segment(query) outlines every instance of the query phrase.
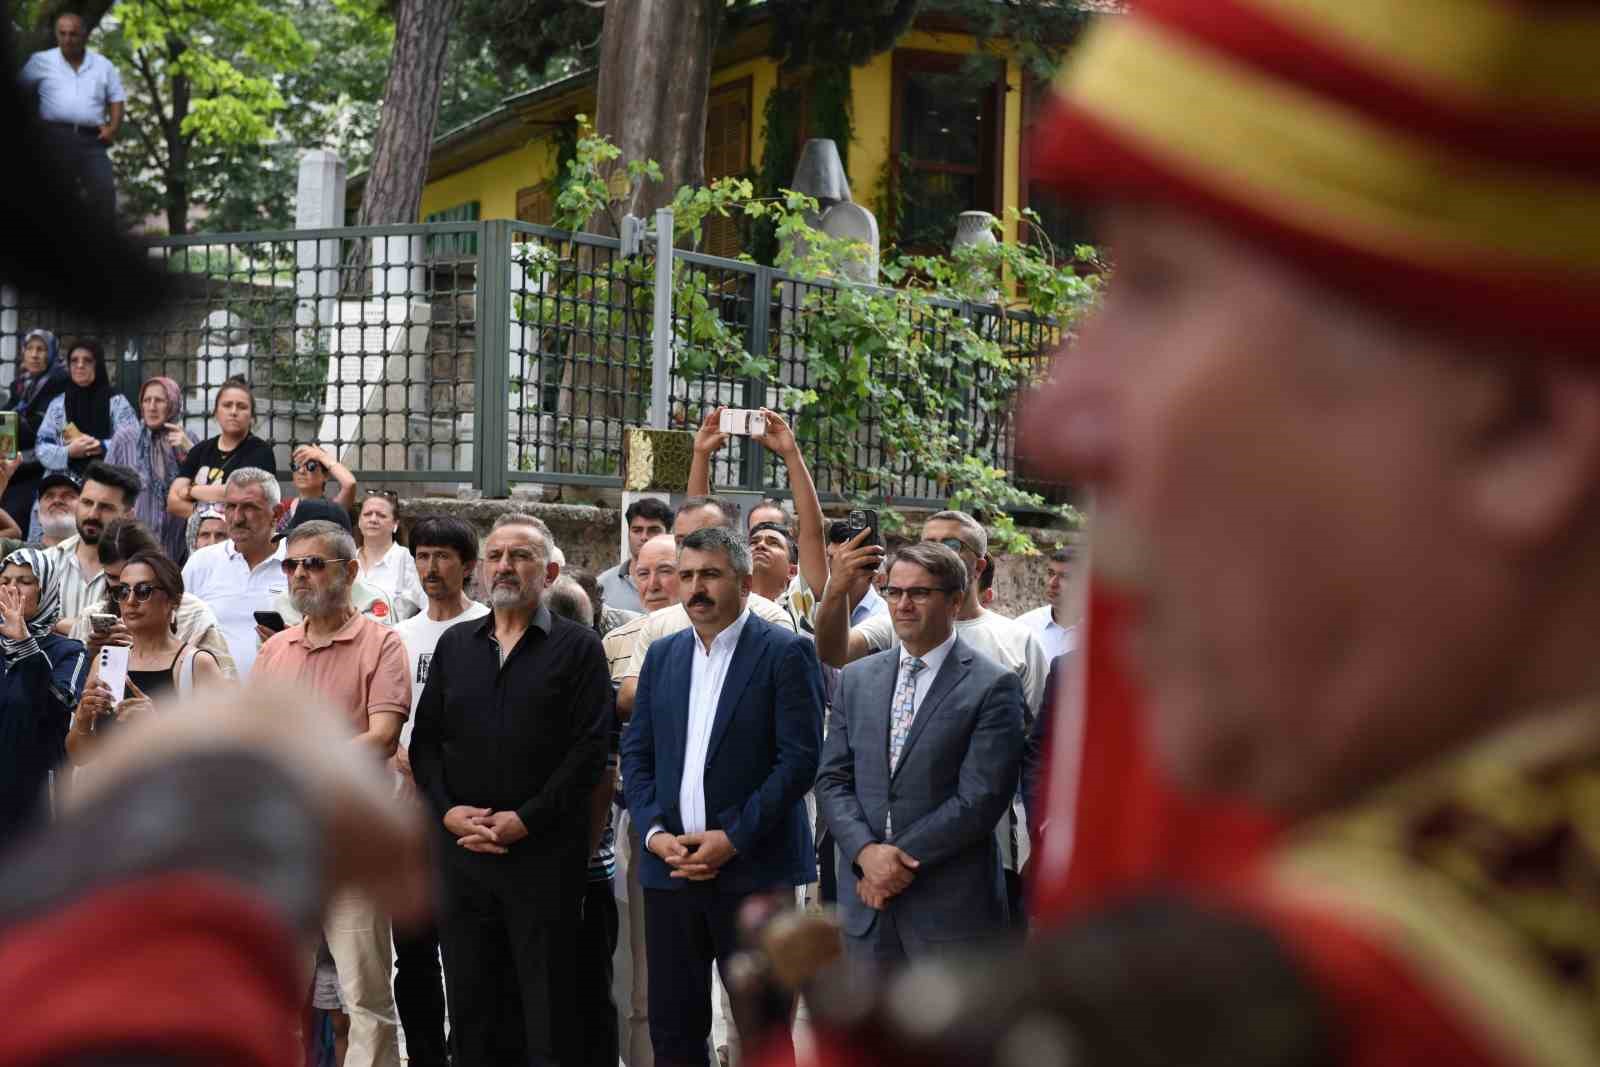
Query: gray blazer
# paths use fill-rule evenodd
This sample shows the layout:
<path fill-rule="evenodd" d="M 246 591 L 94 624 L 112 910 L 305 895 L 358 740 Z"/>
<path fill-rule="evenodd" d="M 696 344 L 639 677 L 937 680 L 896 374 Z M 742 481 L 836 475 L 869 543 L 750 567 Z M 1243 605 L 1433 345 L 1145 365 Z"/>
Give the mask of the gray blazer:
<path fill-rule="evenodd" d="M 1002 866 L 994 831 L 1016 791 L 1024 743 L 1024 697 L 1018 675 L 957 638 L 916 715 L 894 774 L 887 768 L 890 708 L 899 668 L 899 646 L 864 658 L 844 668 L 832 710 L 815 788 L 818 809 L 837 845 L 839 915 L 847 936 L 869 939 L 880 914 L 862 903 L 856 893 L 855 858 L 866 844 L 882 841 L 887 812 L 893 807 L 894 844 L 921 863 L 912 885 L 887 903 L 897 926 L 921 941 L 957 941 L 992 936 L 1006 928 L 1007 912 Z"/>

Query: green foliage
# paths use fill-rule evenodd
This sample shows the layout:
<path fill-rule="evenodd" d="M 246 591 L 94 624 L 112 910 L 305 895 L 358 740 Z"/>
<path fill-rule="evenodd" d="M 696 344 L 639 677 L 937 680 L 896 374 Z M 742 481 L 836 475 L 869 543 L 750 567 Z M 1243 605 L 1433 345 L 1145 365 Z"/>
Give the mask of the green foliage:
<path fill-rule="evenodd" d="M 971 245 L 950 256 L 906 257 L 885 262 L 881 275 L 896 288 L 847 284 L 865 254 L 859 245 L 827 236 L 808 225 L 819 205 L 793 190 L 763 198 L 748 179 L 726 178 L 707 186 L 679 188 L 672 199 L 677 240 L 692 244 L 711 215 L 736 215 L 769 225 L 781 249 L 777 265 L 803 284 L 798 309 L 786 317 L 781 341 L 809 370 L 808 388 L 784 390 L 782 406 L 797 413 L 796 431 L 835 488 L 854 500 L 878 498 L 887 523 L 899 521 L 886 490 L 909 475 L 930 479 L 953 505 L 986 516 L 1001 551 L 1032 551 L 1032 544 L 1009 517 L 1014 510 L 1049 512 L 1072 524 L 1078 517 L 1069 507 L 1053 507 L 986 461 L 1009 438 L 1014 400 L 1044 372 L 1036 341 L 1017 337 L 1019 325 L 1063 335 L 1096 295 L 1100 267 L 1087 247 L 1062 257 L 1047 241 Z M 516 306 L 519 319 L 545 323 L 544 352 L 584 337 L 622 338 L 608 355 L 647 382 L 654 268 L 644 256 L 601 270 L 587 269 L 580 247 L 521 245 L 529 292 Z M 674 273 L 675 375 L 775 379 L 775 351 L 749 353 L 736 299 L 711 272 L 678 262 Z M 649 161 L 622 161 L 614 145 L 593 135 L 579 137 L 557 212 L 569 230 L 621 200 L 616 175 L 648 181 L 657 171 Z M 1029 213 L 1013 216 L 1018 228 L 1037 228 L 1037 217 Z M 872 450 L 861 447 L 869 415 L 874 424 Z"/>

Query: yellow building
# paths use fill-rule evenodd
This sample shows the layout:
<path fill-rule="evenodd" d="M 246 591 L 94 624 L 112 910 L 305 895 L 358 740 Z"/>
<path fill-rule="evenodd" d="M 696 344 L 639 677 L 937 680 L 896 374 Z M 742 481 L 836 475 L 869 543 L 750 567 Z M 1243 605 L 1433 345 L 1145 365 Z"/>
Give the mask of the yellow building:
<path fill-rule="evenodd" d="M 903 247 L 930 248 L 947 243 L 959 211 L 982 210 L 1004 217 L 1008 209 L 1031 207 L 1045 217 L 1053 237 L 1076 237 L 1072 215 L 1047 190 L 1026 180 L 1028 131 L 1045 100 L 1047 87 L 1026 73 L 1024 64 L 1005 42 L 992 39 L 981 52 L 978 39 L 948 19 L 925 15 L 890 49 L 849 70 L 850 142 L 841 147 L 855 200 L 877 212 L 883 232 Z M 588 70 L 510 97 L 494 110 L 435 139 L 420 211 L 424 221 L 512 218 L 539 223 L 552 221 L 554 184 L 563 143 L 571 144 L 574 115 L 595 113 L 596 74 Z M 787 72 L 767 52 L 769 27 L 758 21 L 723 42 L 715 57 L 707 113 L 706 178 L 755 173 L 768 150 L 769 100 L 779 91 L 790 144 L 781 159 L 793 159 L 805 137 L 825 135 L 814 122 L 816 82 L 805 72 Z M 702 249 L 713 254 L 738 254 L 739 235 L 730 223 L 708 226 Z M 359 198 L 359 178 L 351 186 L 352 199 Z"/>

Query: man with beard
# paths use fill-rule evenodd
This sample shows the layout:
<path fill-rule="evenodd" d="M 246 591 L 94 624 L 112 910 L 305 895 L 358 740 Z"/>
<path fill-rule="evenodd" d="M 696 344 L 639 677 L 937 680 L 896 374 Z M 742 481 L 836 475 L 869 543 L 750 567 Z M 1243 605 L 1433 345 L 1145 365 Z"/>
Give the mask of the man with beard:
<path fill-rule="evenodd" d="M 442 852 L 440 923 L 456 1067 L 580 1062 L 584 1037 L 574 996 L 590 835 L 589 798 L 604 769 L 614 704 L 600 640 L 592 628 L 555 616 L 543 602 L 546 586 L 558 577 L 548 528 L 536 517 L 511 512 L 497 519 L 484 545 L 479 586 L 489 592 L 492 615 L 453 627 L 440 638 L 430 665 L 410 749 L 411 771 L 435 818 Z"/>
<path fill-rule="evenodd" d="M 80 614 L 87 610 L 95 610 L 104 599 L 105 580 L 98 552 L 100 536 L 108 522 L 129 515 L 142 486 L 139 476 L 129 468 L 97 462 L 88 467 L 76 504 L 76 533 L 51 549 L 58 557 L 60 568 L 58 587 L 62 617 L 55 625 L 56 633 L 69 634 Z"/>
<path fill-rule="evenodd" d="M 357 611 L 349 595 L 359 566 L 350 532 L 332 522 L 316 520 L 299 524 L 285 540 L 286 553 L 281 562 L 295 606 L 305 621 L 276 635 L 262 647 L 253 672 L 254 688 L 295 685 L 312 690 L 348 719 L 352 744 L 385 761 L 394 754 L 403 723 L 410 713 L 411 693 L 405 647 L 394 631 Z M 398 1032 L 390 975 L 392 948 L 390 922 L 368 898 L 351 895 L 335 901 L 324 921 L 324 951 L 319 954 L 312 1006 L 334 1013 L 336 1039 L 344 1067 L 399 1067 Z"/>
<path fill-rule="evenodd" d="M 258 633 L 254 612 L 268 610 L 287 584 L 278 561 L 284 550 L 284 544 L 273 542 L 274 511 L 282 496 L 275 474 L 259 468 L 247 467 L 233 470 L 225 482 L 224 515 L 229 539 L 193 552 L 183 570 L 185 588 L 206 602 L 213 610 L 222 629 L 241 680 L 248 679 L 257 655 Z"/>
<path fill-rule="evenodd" d="M 76 533 L 76 507 L 82 486 L 77 477 L 68 471 L 48 472 L 39 482 L 38 510 L 42 531 L 41 546 L 51 549 Z"/>

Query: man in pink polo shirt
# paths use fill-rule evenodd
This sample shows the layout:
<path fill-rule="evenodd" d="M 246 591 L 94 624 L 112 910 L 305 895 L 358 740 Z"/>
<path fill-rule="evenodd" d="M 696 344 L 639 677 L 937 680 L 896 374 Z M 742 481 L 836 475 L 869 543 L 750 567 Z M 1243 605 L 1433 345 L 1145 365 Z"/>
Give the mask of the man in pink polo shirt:
<path fill-rule="evenodd" d="M 302 523 L 289 534 L 282 564 L 293 605 L 305 621 L 273 636 L 260 650 L 251 679 L 252 687 L 286 683 L 312 689 L 348 716 L 352 744 L 370 748 L 378 760 L 392 757 L 411 702 L 409 668 L 403 643 L 394 630 L 356 611 L 350 593 L 358 568 L 356 548 L 349 532 L 336 523 L 318 520 Z M 367 898 L 347 895 L 329 906 L 313 995 L 314 1006 L 334 1012 L 335 1030 L 345 1067 L 399 1067 L 398 1027 L 391 982 L 392 941 L 389 921 Z"/>

